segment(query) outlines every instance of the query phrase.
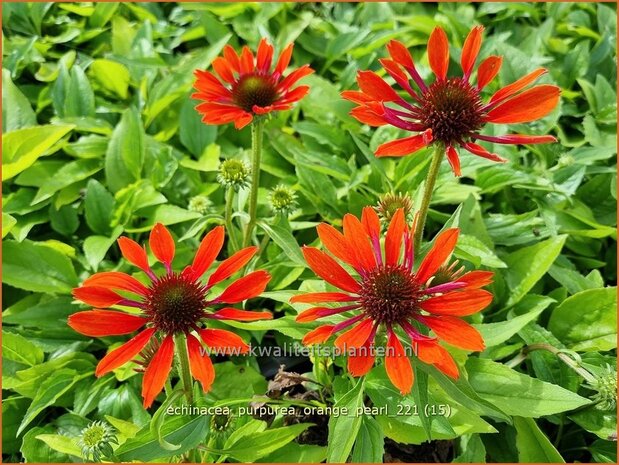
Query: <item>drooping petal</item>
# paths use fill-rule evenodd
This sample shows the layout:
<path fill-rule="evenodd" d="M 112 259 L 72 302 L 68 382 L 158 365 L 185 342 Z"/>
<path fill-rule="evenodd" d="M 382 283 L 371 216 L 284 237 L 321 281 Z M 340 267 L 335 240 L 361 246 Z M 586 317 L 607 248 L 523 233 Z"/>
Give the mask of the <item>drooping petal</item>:
<path fill-rule="evenodd" d="M 273 317 L 272 313 L 265 311 L 249 311 L 241 310 L 233 308 L 224 308 L 212 314 L 211 316 L 216 319 L 226 320 L 247 321 L 252 321 L 261 320 L 272 319 Z"/>
<path fill-rule="evenodd" d="M 404 67 L 420 89 L 424 91 L 427 87 L 415 67 L 413 59 L 410 53 L 404 44 L 396 40 L 391 40 L 387 45 L 387 49 L 392 59 L 397 63 Z"/>
<path fill-rule="evenodd" d="M 396 102 L 402 100 L 402 99 L 393 88 L 373 71 L 358 71 L 357 76 L 357 81 L 362 92 L 371 97 L 377 101 L 391 101 Z"/>
<path fill-rule="evenodd" d="M 492 283 L 493 279 L 494 273 L 490 271 L 474 270 L 463 275 L 457 279 L 458 282 L 462 282 L 466 284 L 466 289 L 474 289 L 483 287 Z"/>
<path fill-rule="evenodd" d="M 359 297 L 347 294 L 335 292 L 317 292 L 313 293 L 300 294 L 295 296 L 293 296 L 290 300 L 291 303 L 314 303 L 337 302 L 349 302 L 356 301 Z"/>
<path fill-rule="evenodd" d="M 95 376 L 99 377 L 121 366 L 134 358 L 144 347 L 155 332 L 155 328 L 150 328 L 141 332 L 124 344 L 106 355 L 98 364 L 95 371 Z"/>
<path fill-rule="evenodd" d="M 240 250 L 230 257 L 222 262 L 208 280 L 208 286 L 210 287 L 226 279 L 239 270 L 248 263 L 258 250 L 258 246 L 251 246 Z"/>
<path fill-rule="evenodd" d="M 475 328 L 466 322 L 459 318 L 448 316 L 441 316 L 437 317 L 429 316 L 424 316 L 422 321 L 427 326 L 441 339 L 451 345 L 467 350 L 476 351 L 480 351 L 484 350 L 485 346 L 482 336 Z"/>
<path fill-rule="evenodd" d="M 468 151 L 480 157 L 488 159 L 492 161 L 503 163 L 507 161 L 507 160 L 494 153 L 490 152 L 481 145 L 470 142 L 462 143 L 462 147 Z"/>
<path fill-rule="evenodd" d="M 227 287 L 219 297 L 215 299 L 216 302 L 221 303 L 236 303 L 259 296 L 265 289 L 271 277 L 269 273 L 263 270 L 259 270 L 251 273 L 237 280 Z"/>
<path fill-rule="evenodd" d="M 430 298 L 421 302 L 420 307 L 430 313 L 438 315 L 467 316 L 478 312 L 484 309 L 491 303 L 493 296 L 490 292 L 482 289 L 468 289 L 461 291 L 455 291 L 439 296 Z"/>
<path fill-rule="evenodd" d="M 291 88 L 295 84 L 304 77 L 310 75 L 315 71 L 308 65 L 304 65 L 294 71 L 284 78 L 278 85 L 278 90 L 284 92 Z"/>
<path fill-rule="evenodd" d="M 411 154 L 427 146 L 433 139 L 431 129 L 427 129 L 423 133 L 413 136 L 406 137 L 385 143 L 379 146 L 375 152 L 376 157 L 391 156 L 403 156 Z"/>
<path fill-rule="evenodd" d="M 315 344 L 321 344 L 327 341 L 331 335 L 334 327 L 333 325 L 325 325 L 317 328 L 307 333 L 302 340 L 302 343 L 307 346 Z"/>
<path fill-rule="evenodd" d="M 403 238 L 406 227 L 404 212 L 402 208 L 398 208 L 396 212 L 393 216 L 386 234 L 385 243 L 385 257 L 387 265 L 397 265 L 399 261 Z"/>
<path fill-rule="evenodd" d="M 343 99 L 362 105 L 371 101 L 373 101 L 373 98 L 360 91 L 347 90 L 349 91 L 344 91 L 340 94 Z"/>
<path fill-rule="evenodd" d="M 194 73 L 196 80 L 193 87 L 198 91 L 195 98 L 200 99 L 198 95 L 202 93 L 206 95 L 211 99 L 216 99 L 229 97 L 232 95 L 230 90 L 226 88 L 214 74 L 205 70 L 196 70 Z"/>
<path fill-rule="evenodd" d="M 496 104 L 514 95 L 537 80 L 541 76 L 547 73 L 547 70 L 543 68 L 539 68 L 519 79 L 513 83 L 506 86 L 498 90 L 490 99 L 490 103 Z"/>
<path fill-rule="evenodd" d="M 451 354 L 434 340 L 421 340 L 416 342 L 416 354 L 420 360 L 425 363 L 433 365 L 442 372 L 453 379 L 458 379 L 459 375 L 459 370 Z"/>
<path fill-rule="evenodd" d="M 460 160 L 458 154 L 456 150 L 453 146 L 448 146 L 446 149 L 446 155 L 449 163 L 455 176 L 461 176 Z"/>
<path fill-rule="evenodd" d="M 191 334 L 187 334 L 187 344 L 190 367 L 190 370 L 193 377 L 201 383 L 204 392 L 208 392 L 215 378 L 215 371 L 209 355 L 203 349 L 201 344 L 197 338 Z"/>
<path fill-rule="evenodd" d="M 498 56 L 489 56 L 482 62 L 478 68 L 477 73 L 477 87 L 480 91 L 489 83 L 494 79 L 499 72 L 502 64 L 502 57 Z"/>
<path fill-rule="evenodd" d="M 272 61 L 273 55 L 273 46 L 263 37 L 260 42 L 257 50 L 256 63 L 256 68 L 262 73 L 266 73 L 270 69 Z"/>
<path fill-rule="evenodd" d="M 175 251 L 175 245 L 173 237 L 165 226 L 158 222 L 153 228 L 150 234 L 149 243 L 151 250 L 157 259 L 168 267 L 171 263 L 174 257 Z"/>
<path fill-rule="evenodd" d="M 385 368 L 388 376 L 394 386 L 398 389 L 403 396 L 411 392 L 414 380 L 414 375 L 411 363 L 399 339 L 393 330 L 389 329 L 387 345 L 385 357 Z"/>
<path fill-rule="evenodd" d="M 521 123 L 530 122 L 542 118 L 547 115 L 555 108 L 558 103 L 560 94 L 560 88 L 552 85 L 538 85 L 519 94 L 505 101 L 489 111 L 486 117 L 486 121 L 494 123 Z"/>
<path fill-rule="evenodd" d="M 359 264 L 354 253 L 351 249 L 344 235 L 332 226 L 325 223 L 321 223 L 317 227 L 318 236 L 328 251 L 332 253 L 335 257 L 359 270 L 360 268 Z"/>
<path fill-rule="evenodd" d="M 378 115 L 375 111 L 370 108 L 366 106 L 360 106 L 352 109 L 349 114 L 356 119 L 361 122 L 370 126 L 379 127 L 387 124 L 386 120 L 382 116 Z"/>
<path fill-rule="evenodd" d="M 365 319 L 351 329 L 342 334 L 335 339 L 334 345 L 342 351 L 348 352 L 350 350 L 362 347 L 369 338 L 372 333 L 374 324 L 373 320 L 369 319 Z"/>
<path fill-rule="evenodd" d="M 87 336 L 97 337 L 123 335 L 131 333 L 142 327 L 148 320 L 142 317 L 122 312 L 97 309 L 75 313 L 69 316 L 68 321 L 68 325 L 76 331 Z"/>
<path fill-rule="evenodd" d="M 149 408 L 163 388 L 170 372 L 174 356 L 174 343 L 173 336 L 169 335 L 164 338 L 161 345 L 145 371 L 142 386 L 142 395 L 144 408 Z"/>
<path fill-rule="evenodd" d="M 344 235 L 351 249 L 355 255 L 360 267 L 366 270 L 370 270 L 376 267 L 377 263 L 369 237 L 358 218 L 351 214 L 346 214 L 343 219 Z"/>
<path fill-rule="evenodd" d="M 358 292 L 360 288 L 359 283 L 343 268 L 333 259 L 325 253 L 314 247 L 302 247 L 303 254 L 310 268 L 320 277 L 329 283 L 343 290 L 354 293 Z"/>
<path fill-rule="evenodd" d="M 223 226 L 217 226 L 206 235 L 201 242 L 191 267 L 193 276 L 194 279 L 198 279 L 205 273 L 215 260 L 222 248 L 225 238 L 225 230 Z"/>
<path fill-rule="evenodd" d="M 421 284 L 425 283 L 440 267 L 449 257 L 452 253 L 456 245 L 459 234 L 459 228 L 450 228 L 440 233 L 436 238 L 432 247 L 421 263 L 417 271 L 415 279 Z"/>
<path fill-rule="evenodd" d="M 281 53 L 274 70 L 274 74 L 281 76 L 288 66 L 293 52 L 294 44 L 290 42 L 286 47 Z"/>
<path fill-rule="evenodd" d="M 531 144 L 550 143 L 557 142 L 556 136 L 548 135 L 535 135 L 513 134 L 507 134 L 509 135 L 495 136 L 476 135 L 475 138 L 489 142 L 501 144 Z"/>
<path fill-rule="evenodd" d="M 253 117 L 252 114 L 245 111 L 243 109 L 232 104 L 223 104 L 207 101 L 196 106 L 195 109 L 203 115 L 202 122 L 209 124 L 219 125 L 234 122 L 236 129 L 240 129 L 251 122 Z"/>
<path fill-rule="evenodd" d="M 296 102 L 300 100 L 308 94 L 309 90 L 309 86 L 305 85 L 301 85 L 287 92 L 280 98 L 274 103 L 274 108 L 276 108 Z"/>
<path fill-rule="evenodd" d="M 428 59 L 431 68 L 438 80 L 444 80 L 446 77 L 449 64 L 449 48 L 447 36 L 442 28 L 436 27 L 431 34 L 428 43 Z"/>
<path fill-rule="evenodd" d="M 145 249 L 136 242 L 126 237 L 120 237 L 117 241 L 122 254 L 125 259 L 151 276 L 152 272 L 148 262 L 148 258 Z"/>
<path fill-rule="evenodd" d="M 375 361 L 375 355 L 373 349 L 373 337 L 369 337 L 367 341 L 359 348 L 353 351 L 350 351 L 347 358 L 347 367 L 350 374 L 355 377 L 359 377 L 368 373 L 373 366 Z"/>
<path fill-rule="evenodd" d="M 249 345 L 238 335 L 229 331 L 220 329 L 202 329 L 199 332 L 201 338 L 208 347 L 218 354 L 223 355 L 238 355 L 247 353 L 249 350 Z"/>
<path fill-rule="evenodd" d="M 372 238 L 378 238 L 380 235 L 380 219 L 374 208 L 370 207 L 364 207 L 362 211 L 362 215 L 361 222 L 368 235 Z"/>
<path fill-rule="evenodd" d="M 114 289 L 123 290 L 143 296 L 147 294 L 148 290 L 141 282 L 129 275 L 121 272 L 110 271 L 108 272 L 100 272 L 93 275 L 86 279 L 83 284 L 85 286 L 91 286 L 108 287 Z"/>
<path fill-rule="evenodd" d="M 466 39 L 463 46 L 461 56 L 461 64 L 465 77 L 469 76 L 472 70 L 481 47 L 482 39 L 482 35 L 484 28 L 483 26 L 474 26 L 471 30 Z"/>
<path fill-rule="evenodd" d="M 124 298 L 107 287 L 95 286 L 85 286 L 73 289 L 72 294 L 77 300 L 96 307 L 109 307 L 115 305 L 124 300 Z"/>

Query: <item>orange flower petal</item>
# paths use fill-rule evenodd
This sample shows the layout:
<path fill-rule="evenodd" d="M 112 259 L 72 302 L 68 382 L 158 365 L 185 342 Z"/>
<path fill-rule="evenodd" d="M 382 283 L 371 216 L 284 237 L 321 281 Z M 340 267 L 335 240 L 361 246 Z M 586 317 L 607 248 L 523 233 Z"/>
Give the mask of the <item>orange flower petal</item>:
<path fill-rule="evenodd" d="M 420 134 L 399 139 L 385 143 L 379 146 L 375 152 L 376 157 L 391 156 L 405 156 L 413 153 L 425 147 L 433 140 L 431 128 Z"/>
<path fill-rule="evenodd" d="M 354 293 L 358 292 L 360 288 L 359 283 L 343 268 L 333 259 L 330 256 L 316 248 L 304 246 L 302 250 L 304 256 L 311 269 L 320 277 L 329 283 L 343 290 Z"/>
<path fill-rule="evenodd" d="M 541 118 L 547 115 L 555 108 L 559 101 L 560 91 L 559 87 L 551 85 L 539 85 L 525 91 L 508 100 L 489 111 L 486 117 L 486 121 L 494 123 L 521 123 L 530 122 Z"/>
<path fill-rule="evenodd" d="M 433 365 L 442 372 L 451 378 L 458 379 L 459 375 L 459 371 L 457 365 L 449 352 L 435 341 L 416 341 L 416 354 L 420 360 L 425 363 Z"/>
<path fill-rule="evenodd" d="M 539 68 L 519 79 L 513 83 L 506 86 L 498 90 L 490 99 L 489 103 L 497 103 L 510 97 L 534 82 L 541 76 L 547 73 L 547 70 L 543 68 Z"/>
<path fill-rule="evenodd" d="M 190 367 L 190 370 L 193 377 L 201 383 L 204 392 L 208 392 L 215 378 L 215 371 L 209 355 L 202 349 L 202 345 L 196 337 L 191 334 L 187 334 L 187 344 Z"/>
<path fill-rule="evenodd" d="M 240 62 L 239 57 L 234 48 L 227 44 L 224 46 L 223 53 L 224 56 L 232 68 L 236 73 L 240 73 Z"/>
<path fill-rule="evenodd" d="M 331 335 L 334 325 L 325 325 L 319 327 L 312 331 L 308 332 L 302 340 L 302 343 L 307 346 L 315 344 L 321 344 L 327 341 Z"/>
<path fill-rule="evenodd" d="M 233 69 L 229 62 L 224 57 L 218 57 L 213 60 L 212 65 L 217 74 L 225 81 L 231 84 L 235 84 L 236 80 L 233 73 Z"/>
<path fill-rule="evenodd" d="M 480 157 L 488 159 L 492 161 L 503 163 L 507 161 L 507 160 L 494 153 L 490 152 L 481 145 L 470 142 L 467 142 L 461 145 L 468 151 Z"/>
<path fill-rule="evenodd" d="M 482 35 L 484 28 L 483 26 L 474 26 L 471 30 L 466 39 L 463 46 L 461 56 L 461 65 L 465 76 L 469 76 L 476 60 L 482 43 Z"/>
<path fill-rule="evenodd" d="M 95 286 L 85 286 L 73 289 L 72 293 L 75 298 L 89 305 L 97 307 L 109 307 L 115 305 L 124 300 L 124 298 L 107 287 Z"/>
<path fill-rule="evenodd" d="M 481 351 L 485 349 L 485 345 L 481 334 L 472 326 L 459 318 L 448 316 L 433 317 L 431 316 L 423 316 L 423 323 L 427 326 L 441 339 L 451 345 L 464 349 L 474 351 Z"/>
<path fill-rule="evenodd" d="M 359 219 L 351 214 L 346 214 L 343 219 L 344 235 L 348 243 L 351 250 L 355 255 L 357 261 L 360 267 L 366 270 L 370 270 L 376 267 L 376 258 L 374 254 L 370 239 Z"/>
<path fill-rule="evenodd" d="M 236 334 L 226 330 L 216 329 L 204 329 L 199 331 L 200 337 L 207 346 L 218 354 L 235 355 L 243 354 L 249 352 L 249 345 L 245 343 L 243 339 Z"/>
<path fill-rule="evenodd" d="M 269 273 L 263 270 L 259 270 L 251 273 L 237 280 L 227 287 L 223 292 L 216 300 L 216 302 L 227 303 L 236 303 L 259 296 L 265 289 L 271 277 Z"/>
<path fill-rule="evenodd" d="M 290 299 L 290 303 L 312 303 L 335 302 L 349 302 L 356 301 L 358 297 L 342 293 L 334 292 L 316 292 L 314 293 L 310 293 L 302 294 L 294 296 Z"/>
<path fill-rule="evenodd" d="M 150 328 L 141 332 L 133 338 L 121 346 L 106 355 L 98 364 L 95 372 L 95 376 L 100 377 L 109 372 L 123 365 L 137 356 L 148 342 L 155 332 L 155 328 Z"/>
<path fill-rule="evenodd" d="M 489 56 L 482 62 L 478 68 L 477 73 L 477 88 L 481 90 L 496 77 L 497 73 L 498 74 L 502 64 L 502 57 L 498 56 Z"/>
<path fill-rule="evenodd" d="M 170 265 L 174 257 L 175 251 L 175 245 L 173 237 L 165 226 L 160 223 L 156 223 L 150 234 L 149 243 L 151 250 L 158 260 L 168 266 Z"/>
<path fill-rule="evenodd" d="M 387 374 L 392 383 L 400 392 L 403 396 L 411 392 L 414 380 L 414 375 L 412 366 L 398 337 L 391 329 L 389 331 L 386 354 L 385 357 L 385 366 Z"/>
<path fill-rule="evenodd" d="M 362 105 L 371 101 L 373 101 L 372 97 L 368 96 L 362 92 L 358 91 L 348 90 L 349 91 L 344 91 L 340 94 L 343 99 Z"/>
<path fill-rule="evenodd" d="M 264 38 L 262 38 L 257 49 L 256 64 L 257 69 L 261 72 L 264 73 L 268 72 L 271 66 L 273 55 L 274 50 L 272 45 Z"/>
<path fill-rule="evenodd" d="M 312 307 L 308 309 L 303 311 L 296 316 L 295 321 L 302 323 L 311 322 L 321 317 L 320 312 L 325 310 L 327 311 L 332 309 L 328 307 L 324 307 L 318 306 L 320 307 Z"/>
<path fill-rule="evenodd" d="M 447 36 L 442 28 L 436 27 L 431 34 L 428 43 L 428 57 L 430 66 L 438 80 L 444 80 L 446 77 L 449 64 L 449 48 Z"/>
<path fill-rule="evenodd" d="M 233 308 L 223 308 L 212 315 L 218 319 L 228 320 L 247 321 L 265 320 L 268 319 L 273 319 L 272 313 L 265 311 L 260 312 L 258 311 L 249 311 L 241 310 Z"/>
<path fill-rule="evenodd" d="M 453 252 L 457 242 L 459 234 L 459 228 L 450 228 L 440 233 L 437 237 L 431 249 L 424 258 L 417 271 L 416 276 L 416 280 L 421 284 L 425 283 L 445 262 Z"/>
<path fill-rule="evenodd" d="M 458 278 L 456 281 L 461 282 L 467 282 L 466 289 L 473 289 L 480 288 L 487 285 L 491 284 L 493 280 L 494 273 L 490 271 L 475 270 L 467 273 Z"/>
<path fill-rule="evenodd" d="M 343 351 L 348 351 L 357 348 L 362 347 L 370 337 L 372 333 L 374 324 L 373 320 L 369 319 L 365 319 L 351 329 L 345 332 L 336 338 L 334 345 Z"/>
<path fill-rule="evenodd" d="M 371 338 L 369 338 L 362 347 L 348 355 L 347 362 L 348 372 L 355 377 L 359 377 L 367 374 L 374 364 L 375 360 L 375 356 L 372 349 L 373 345 Z"/>
<path fill-rule="evenodd" d="M 398 208 L 391 220 L 385 239 L 385 259 L 387 265 L 397 265 L 399 259 L 402 246 L 402 242 L 406 228 L 404 212 L 402 208 Z"/>
<path fill-rule="evenodd" d="M 148 289 L 139 281 L 126 273 L 112 271 L 108 272 L 102 272 L 94 274 L 85 280 L 83 284 L 85 286 L 90 286 L 107 287 L 127 291 L 144 296 L 148 293 Z"/>
<path fill-rule="evenodd" d="M 254 57 L 251 51 L 248 46 L 244 46 L 241 53 L 240 60 L 241 74 L 246 74 L 250 73 L 254 71 Z"/>
<path fill-rule="evenodd" d="M 68 321 L 68 325 L 76 331 L 82 334 L 93 337 L 111 336 L 122 335 L 132 333 L 146 324 L 148 320 L 142 317 L 121 312 L 97 309 L 94 309 L 90 311 L 78 312 L 69 316 Z"/>
<path fill-rule="evenodd" d="M 288 66 L 291 59 L 292 54 L 294 46 L 291 42 L 281 53 L 276 65 L 274 72 L 276 74 L 282 75 Z"/>
<path fill-rule="evenodd" d="M 356 269 L 360 268 L 355 256 L 350 247 L 344 235 L 332 226 L 325 223 L 322 223 L 317 226 L 317 232 L 320 239 L 329 252 L 331 252 L 335 257 L 352 266 Z"/>
<path fill-rule="evenodd" d="M 368 206 L 363 208 L 361 222 L 365 229 L 368 235 L 372 238 L 378 238 L 380 235 L 380 220 L 378 215 L 373 207 Z"/>
<path fill-rule="evenodd" d="M 258 246 L 251 246 L 240 250 L 230 257 L 222 262 L 208 280 L 208 286 L 210 287 L 226 279 L 236 272 L 248 263 L 258 250 Z"/>
<path fill-rule="evenodd" d="M 144 248 L 134 241 L 126 237 L 120 237 L 117 241 L 122 254 L 125 259 L 148 274 L 152 273 L 150 269 L 146 252 Z"/>
<path fill-rule="evenodd" d="M 414 68 L 414 62 L 412 57 L 409 51 L 403 43 L 397 40 L 391 40 L 386 46 L 389 53 L 392 59 L 397 63 L 407 68 Z"/>
<path fill-rule="evenodd" d="M 215 260 L 220 252 L 225 240 L 225 230 L 223 226 L 217 226 L 206 235 L 201 242 L 192 264 L 191 268 L 194 279 L 198 279 L 205 273 Z"/>
<path fill-rule="evenodd" d="M 304 77 L 310 75 L 315 71 L 308 65 L 304 65 L 291 73 L 278 84 L 278 89 L 284 92 L 291 88 L 295 84 Z"/>
<path fill-rule="evenodd" d="M 402 99 L 393 88 L 373 71 L 358 71 L 357 76 L 357 81 L 361 91 L 372 98 L 377 101 L 400 101 Z"/>
<path fill-rule="evenodd" d="M 459 177 L 461 175 L 460 160 L 457 151 L 451 146 L 446 147 L 446 153 L 448 161 L 455 175 Z"/>
<path fill-rule="evenodd" d="M 370 126 L 377 127 L 382 126 L 387 124 L 383 117 L 378 115 L 371 109 L 365 106 L 362 106 L 354 108 L 350 111 L 350 115 L 359 121 Z"/>
<path fill-rule="evenodd" d="M 428 312 L 438 315 L 464 316 L 476 313 L 484 309 L 491 303 L 493 296 L 490 292 L 480 289 L 467 290 L 450 292 L 440 296 L 430 298 L 420 303 L 420 307 Z"/>
<path fill-rule="evenodd" d="M 144 408 L 149 408 L 152 404 L 157 396 L 162 390 L 170 372 L 174 356 L 174 343 L 173 336 L 169 335 L 164 338 L 161 345 L 145 371 L 142 386 L 142 395 Z"/>

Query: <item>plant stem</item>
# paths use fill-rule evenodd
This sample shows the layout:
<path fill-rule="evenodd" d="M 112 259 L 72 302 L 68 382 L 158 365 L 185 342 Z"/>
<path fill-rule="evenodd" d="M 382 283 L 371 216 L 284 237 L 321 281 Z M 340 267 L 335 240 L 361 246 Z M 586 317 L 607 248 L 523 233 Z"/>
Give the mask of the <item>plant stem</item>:
<path fill-rule="evenodd" d="M 440 144 L 436 144 L 435 147 L 432 160 L 426 180 L 421 206 L 418 213 L 417 224 L 414 236 L 414 245 L 416 254 L 420 248 L 427 215 L 430 203 L 444 154 L 445 148 Z"/>
<path fill-rule="evenodd" d="M 233 208 L 233 204 L 235 192 L 233 188 L 229 186 L 226 196 L 225 222 L 227 231 L 232 245 L 233 251 L 235 252 L 239 250 L 236 233 L 233 227 L 232 218 Z"/>
<path fill-rule="evenodd" d="M 264 121 L 256 118 L 252 124 L 252 157 L 251 172 L 252 178 L 249 205 L 249 221 L 246 228 L 243 246 L 246 247 L 250 244 L 253 230 L 256 222 L 257 205 L 259 186 L 263 135 Z"/>
<path fill-rule="evenodd" d="M 179 366 L 179 375 L 183 384 L 183 389 L 187 400 L 189 404 L 193 404 L 193 386 L 192 377 L 190 371 L 189 359 L 185 335 L 181 334 L 176 334 L 174 337 L 178 358 Z"/>

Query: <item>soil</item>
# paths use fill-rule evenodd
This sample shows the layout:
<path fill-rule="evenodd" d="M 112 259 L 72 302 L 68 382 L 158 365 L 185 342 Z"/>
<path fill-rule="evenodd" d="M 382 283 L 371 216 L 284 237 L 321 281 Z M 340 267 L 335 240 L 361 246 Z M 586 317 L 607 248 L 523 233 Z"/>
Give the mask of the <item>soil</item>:
<path fill-rule="evenodd" d="M 400 444 L 388 438 L 385 438 L 385 451 L 383 459 L 383 463 L 444 463 L 449 462 L 453 459 L 454 445 L 453 441 L 449 440 L 436 440 L 417 445 Z"/>

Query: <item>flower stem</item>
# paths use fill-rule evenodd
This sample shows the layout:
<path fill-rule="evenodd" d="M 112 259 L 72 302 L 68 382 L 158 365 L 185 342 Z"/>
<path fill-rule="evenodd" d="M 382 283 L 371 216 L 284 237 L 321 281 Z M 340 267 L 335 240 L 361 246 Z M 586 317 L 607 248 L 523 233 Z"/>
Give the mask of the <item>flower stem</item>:
<path fill-rule="evenodd" d="M 426 180 L 421 206 L 418 215 L 417 224 L 414 236 L 414 245 L 416 254 L 419 250 L 423 236 L 423 232 L 430 203 L 444 154 L 445 150 L 441 144 L 436 144 L 435 147 L 432 160 Z"/>
<path fill-rule="evenodd" d="M 239 250 L 239 246 L 237 240 L 236 232 L 234 229 L 232 221 L 233 205 L 234 198 L 235 192 L 233 188 L 229 186 L 227 193 L 226 198 L 225 221 L 226 227 L 232 246 L 234 252 Z"/>
<path fill-rule="evenodd" d="M 176 334 L 174 337 L 178 358 L 179 366 L 179 375 L 183 384 L 183 389 L 187 400 L 189 404 L 193 404 L 193 386 L 192 377 L 190 371 L 189 359 L 186 340 L 185 336 L 182 334 Z"/>
<path fill-rule="evenodd" d="M 253 230 L 256 222 L 257 204 L 258 197 L 261 160 L 263 136 L 264 121 L 256 118 L 252 124 L 252 159 L 251 172 L 252 178 L 249 205 L 249 221 L 246 228 L 243 246 L 246 247 L 250 244 Z"/>

